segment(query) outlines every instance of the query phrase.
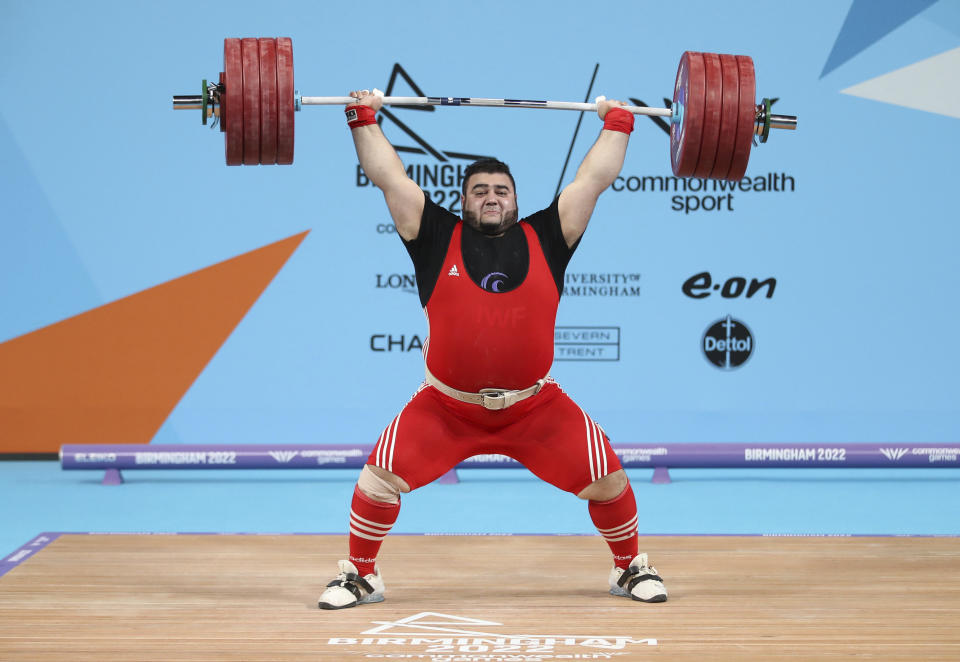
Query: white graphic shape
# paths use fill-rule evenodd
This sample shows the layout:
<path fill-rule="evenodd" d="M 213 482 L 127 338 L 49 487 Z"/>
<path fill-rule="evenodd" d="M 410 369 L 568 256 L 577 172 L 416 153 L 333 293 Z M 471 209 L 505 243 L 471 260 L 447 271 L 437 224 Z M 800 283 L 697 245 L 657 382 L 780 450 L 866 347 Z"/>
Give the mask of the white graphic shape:
<path fill-rule="evenodd" d="M 278 463 L 285 463 L 289 462 L 298 455 L 299 451 L 269 451 L 268 454 L 275 459 Z"/>
<path fill-rule="evenodd" d="M 900 459 L 902 457 L 907 453 L 908 449 L 904 448 L 889 449 L 887 448 L 881 448 L 880 452 L 891 461 L 895 461 Z"/>
<path fill-rule="evenodd" d="M 960 48 L 956 48 L 842 90 L 841 93 L 891 104 L 956 118 L 960 118 L 960 87 L 957 83 L 957 71 L 960 71 Z"/>
<path fill-rule="evenodd" d="M 617 650 L 625 648 L 627 644 L 644 644 L 650 646 L 658 645 L 657 639 L 652 638 L 638 639 L 628 636 L 549 634 L 516 634 L 494 633 L 464 629 L 464 626 L 502 626 L 502 623 L 472 618 L 433 612 L 422 612 L 394 621 L 371 621 L 376 627 L 363 631 L 362 635 L 384 634 L 393 638 L 407 636 L 454 635 L 493 638 L 508 638 L 512 641 L 529 640 L 528 645 L 555 645 L 560 642 L 566 645 L 591 647 L 600 649 Z"/>
<path fill-rule="evenodd" d="M 498 636 L 488 633 L 459 629 L 449 627 L 454 625 L 465 626 L 499 626 L 503 624 L 495 622 L 432 612 L 423 612 L 395 621 L 372 621 L 379 626 L 361 633 L 364 634 L 377 634 L 388 632 L 392 635 L 405 634 L 423 634 L 423 630 L 464 635 L 483 636 Z M 409 629 L 413 632 L 400 632 L 390 628 Z"/>

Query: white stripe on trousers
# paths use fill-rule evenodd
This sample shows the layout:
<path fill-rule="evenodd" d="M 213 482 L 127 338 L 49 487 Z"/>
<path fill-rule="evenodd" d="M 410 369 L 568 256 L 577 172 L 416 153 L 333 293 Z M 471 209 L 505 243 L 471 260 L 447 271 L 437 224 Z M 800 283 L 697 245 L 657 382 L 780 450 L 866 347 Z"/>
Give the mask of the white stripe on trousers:
<path fill-rule="evenodd" d="M 402 410 L 386 428 L 378 439 L 376 461 L 377 466 L 392 472 L 393 468 L 392 465 L 394 453 L 397 429 L 402 412 Z"/>
<path fill-rule="evenodd" d="M 596 436 L 596 447 L 598 455 L 602 462 L 603 468 L 600 477 L 606 476 L 608 472 L 607 459 L 604 447 L 604 437 L 599 425 L 594 422 L 593 424 Z"/>
<path fill-rule="evenodd" d="M 584 419 L 587 448 L 591 477 L 591 483 L 607 475 L 608 471 L 608 464 L 604 448 L 603 439 L 604 439 L 602 429 L 581 409 Z"/>
<path fill-rule="evenodd" d="M 376 455 L 375 465 L 393 473 L 393 460 L 395 449 L 396 436 L 403 410 L 393 419 L 393 420 L 381 434 L 375 447 Z M 408 404 L 428 385 L 424 382 L 418 388 L 408 402 Z"/>

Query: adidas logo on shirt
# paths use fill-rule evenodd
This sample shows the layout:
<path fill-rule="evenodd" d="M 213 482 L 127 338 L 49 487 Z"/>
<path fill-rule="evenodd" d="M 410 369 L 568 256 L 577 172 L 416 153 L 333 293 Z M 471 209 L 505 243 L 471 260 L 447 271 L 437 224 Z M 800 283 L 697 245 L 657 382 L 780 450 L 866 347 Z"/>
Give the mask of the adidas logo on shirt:
<path fill-rule="evenodd" d="M 454 264 L 448 272 L 448 276 L 455 276 L 459 277 L 460 275 L 457 268 L 456 264 Z"/>

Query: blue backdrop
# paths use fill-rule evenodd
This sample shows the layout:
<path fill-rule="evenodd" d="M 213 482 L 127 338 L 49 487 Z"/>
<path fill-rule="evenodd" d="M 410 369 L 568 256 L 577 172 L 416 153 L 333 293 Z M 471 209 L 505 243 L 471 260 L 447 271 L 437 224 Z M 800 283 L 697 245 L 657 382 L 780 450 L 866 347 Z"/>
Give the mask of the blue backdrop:
<path fill-rule="evenodd" d="M 553 374 L 617 442 L 750 441 L 779 442 L 953 442 L 960 438 L 957 331 L 957 149 L 960 144 L 960 3 L 949 1 L 806 2 L 767 16 L 749 2 L 620 3 L 615 12 L 567 1 L 469 4 L 425 0 L 408 3 L 29 2 L 5 0 L 0 14 L 0 344 L 296 234 L 310 231 L 165 419 L 153 441 L 168 443 L 372 443 L 420 382 L 426 322 L 411 284 L 413 270 L 377 190 L 364 184 L 341 111 L 309 106 L 297 115 L 295 165 L 229 168 L 224 165 L 222 134 L 200 125 L 198 112 L 171 112 L 170 95 L 194 92 L 221 70 L 223 37 L 289 36 L 293 39 L 297 88 L 305 95 L 340 95 L 359 87 L 435 95 L 583 100 L 597 65 L 593 94 L 663 106 L 684 49 L 749 54 L 755 59 L 759 96 L 779 97 L 775 110 L 800 116 L 798 132 L 779 132 L 754 150 L 745 180 L 733 189 L 669 179 L 668 137 L 655 122 L 639 117 L 621 178 L 603 197 L 567 274 Z M 432 112 L 394 110 L 410 132 L 387 120 L 384 130 L 403 158 L 428 193 L 451 203 L 463 154 L 496 156 L 512 164 L 522 215 L 548 205 L 556 190 L 579 116 L 559 111 L 442 108 Z M 709 363 L 701 345 L 708 328 L 728 315 L 751 329 L 753 353 L 743 366 L 728 371 Z M 563 182 L 567 183 L 601 127 L 595 116 L 585 116 Z M 711 281 L 702 298 L 687 296 L 683 283 L 706 271 Z M 751 296 L 739 285 L 773 280 Z"/>

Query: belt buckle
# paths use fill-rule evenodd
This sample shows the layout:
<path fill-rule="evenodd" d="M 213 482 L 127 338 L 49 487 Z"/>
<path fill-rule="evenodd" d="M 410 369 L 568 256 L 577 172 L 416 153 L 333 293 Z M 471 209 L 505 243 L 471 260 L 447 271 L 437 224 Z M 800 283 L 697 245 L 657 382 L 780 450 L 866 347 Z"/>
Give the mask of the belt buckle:
<path fill-rule="evenodd" d="M 501 410 L 506 408 L 506 392 L 498 389 L 482 389 L 479 391 L 480 397 L 480 405 L 489 410 Z"/>

